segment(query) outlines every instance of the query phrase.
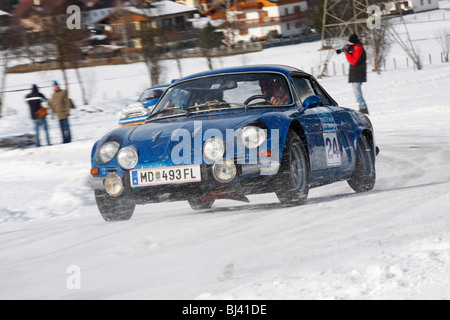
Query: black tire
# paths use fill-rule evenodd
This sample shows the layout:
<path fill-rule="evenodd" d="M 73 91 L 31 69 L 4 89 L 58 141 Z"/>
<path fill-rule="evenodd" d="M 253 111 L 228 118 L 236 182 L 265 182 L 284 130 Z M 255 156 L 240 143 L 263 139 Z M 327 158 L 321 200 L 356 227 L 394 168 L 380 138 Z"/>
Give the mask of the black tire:
<path fill-rule="evenodd" d="M 215 201 L 216 200 L 211 200 L 203 201 L 197 198 L 193 199 L 190 199 L 188 200 L 189 204 L 193 210 L 211 209 L 209 208 L 211 208 Z"/>
<path fill-rule="evenodd" d="M 347 181 L 351 188 L 357 193 L 369 191 L 373 189 L 375 184 L 376 178 L 375 163 L 373 154 L 373 149 L 366 137 L 362 135 L 359 140 L 358 144 L 357 157 L 355 166 L 355 170 L 351 178 Z"/>
<path fill-rule="evenodd" d="M 119 198 L 113 197 L 103 191 L 99 190 L 94 190 L 97 205 L 100 212 L 105 221 L 123 221 L 130 220 L 134 212 L 135 208 L 135 204 L 128 201 L 124 198 Z"/>
<path fill-rule="evenodd" d="M 279 171 L 275 177 L 273 178 L 272 187 L 281 203 L 288 205 L 301 205 L 306 201 L 309 191 L 309 187 L 310 169 L 305 147 L 303 142 L 295 132 L 291 131 L 288 135 Z"/>

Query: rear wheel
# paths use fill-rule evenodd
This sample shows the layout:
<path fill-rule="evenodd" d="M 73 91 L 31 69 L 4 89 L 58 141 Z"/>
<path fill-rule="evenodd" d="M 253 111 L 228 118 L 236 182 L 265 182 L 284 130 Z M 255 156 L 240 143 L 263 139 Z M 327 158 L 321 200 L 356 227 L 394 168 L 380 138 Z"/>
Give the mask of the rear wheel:
<path fill-rule="evenodd" d="M 125 221 L 131 219 L 135 209 L 135 204 L 128 201 L 124 198 L 118 198 L 110 196 L 109 194 L 103 191 L 99 190 L 94 190 L 95 197 L 99 211 L 105 221 Z"/>
<path fill-rule="evenodd" d="M 193 210 L 210 209 L 214 203 L 216 201 L 214 200 L 210 200 L 202 201 L 201 199 L 195 198 L 197 199 L 189 199 L 188 201 L 190 205 Z"/>
<path fill-rule="evenodd" d="M 366 137 L 363 135 L 359 138 L 357 156 L 355 170 L 351 178 L 347 181 L 351 188 L 356 192 L 366 192 L 372 190 L 375 184 L 376 178 L 375 164 L 374 160 L 373 151 L 371 146 Z"/>
<path fill-rule="evenodd" d="M 288 135 L 282 160 L 279 173 L 274 177 L 273 188 L 277 196 L 281 203 L 291 205 L 298 205 L 302 204 L 306 201 L 309 191 L 309 183 L 310 171 L 307 159 L 306 150 L 303 142 L 297 134 L 291 131 Z"/>

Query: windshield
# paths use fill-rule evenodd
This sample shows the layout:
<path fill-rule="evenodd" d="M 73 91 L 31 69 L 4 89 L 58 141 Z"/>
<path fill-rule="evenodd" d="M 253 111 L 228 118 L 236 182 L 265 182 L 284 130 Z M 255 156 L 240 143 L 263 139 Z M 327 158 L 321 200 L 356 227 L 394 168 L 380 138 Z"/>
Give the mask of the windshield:
<path fill-rule="evenodd" d="M 196 79 L 180 83 L 168 89 L 165 95 L 158 103 L 149 119 L 154 117 L 156 118 L 196 112 L 207 112 L 219 109 L 228 108 L 239 108 L 248 107 L 290 105 L 293 102 L 288 84 L 284 76 L 276 73 L 247 73 L 245 74 L 234 74 L 215 76 Z"/>

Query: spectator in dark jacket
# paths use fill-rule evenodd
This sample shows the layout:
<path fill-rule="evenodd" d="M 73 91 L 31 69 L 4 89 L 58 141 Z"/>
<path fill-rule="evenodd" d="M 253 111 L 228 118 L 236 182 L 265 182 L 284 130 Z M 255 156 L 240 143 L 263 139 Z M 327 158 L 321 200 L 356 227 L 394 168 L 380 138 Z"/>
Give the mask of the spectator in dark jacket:
<path fill-rule="evenodd" d="M 45 115 L 43 117 L 39 115 L 38 110 L 41 109 L 43 102 L 47 101 L 46 97 L 41 93 L 39 91 L 37 86 L 33 84 L 32 88 L 32 92 L 25 96 L 25 100 L 28 104 L 30 108 L 31 117 L 34 123 L 36 132 L 36 143 L 37 147 L 40 147 L 39 128 L 42 126 L 45 132 L 48 145 L 51 145 L 48 131 L 48 127 Z"/>
<path fill-rule="evenodd" d="M 347 60 L 350 64 L 349 71 L 349 83 L 352 83 L 355 97 L 359 105 L 359 109 L 361 113 L 369 114 L 368 108 L 366 103 L 363 97 L 362 90 L 362 83 L 367 82 L 366 67 L 366 53 L 356 34 L 352 34 L 349 39 L 349 43 L 345 52 Z"/>

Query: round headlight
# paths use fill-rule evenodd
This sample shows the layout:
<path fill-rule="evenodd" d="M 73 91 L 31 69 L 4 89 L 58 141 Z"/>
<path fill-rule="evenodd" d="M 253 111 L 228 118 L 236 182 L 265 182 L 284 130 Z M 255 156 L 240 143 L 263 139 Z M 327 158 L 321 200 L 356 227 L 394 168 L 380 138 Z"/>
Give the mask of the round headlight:
<path fill-rule="evenodd" d="M 104 182 L 104 185 L 106 190 L 109 195 L 116 197 L 118 196 L 122 193 L 123 189 L 123 185 L 122 180 L 118 175 L 114 174 L 109 174 L 106 178 Z"/>
<path fill-rule="evenodd" d="M 254 149 L 262 145 L 267 139 L 267 137 L 266 130 L 260 128 L 255 126 L 247 126 L 242 129 L 241 139 L 244 146 L 249 149 Z"/>
<path fill-rule="evenodd" d="M 109 141 L 105 143 L 100 147 L 99 154 L 100 160 L 105 164 L 111 161 L 117 153 L 120 147 L 119 143 L 115 141 Z"/>
<path fill-rule="evenodd" d="M 225 159 L 225 160 L 218 162 L 215 163 L 213 167 L 213 173 L 215 178 L 220 182 L 228 182 L 230 181 L 235 177 L 236 173 L 236 168 L 235 164 L 231 161 Z"/>
<path fill-rule="evenodd" d="M 224 153 L 224 144 L 222 140 L 214 138 L 210 138 L 212 139 L 207 140 L 204 145 L 203 148 L 203 154 L 205 159 L 209 161 L 213 162 L 217 161 L 223 157 Z"/>
<path fill-rule="evenodd" d="M 138 155 L 135 149 L 130 147 L 126 147 L 126 148 L 121 149 L 118 154 L 117 159 L 119 164 L 124 170 L 128 170 L 133 169 L 136 165 L 138 161 Z"/>

